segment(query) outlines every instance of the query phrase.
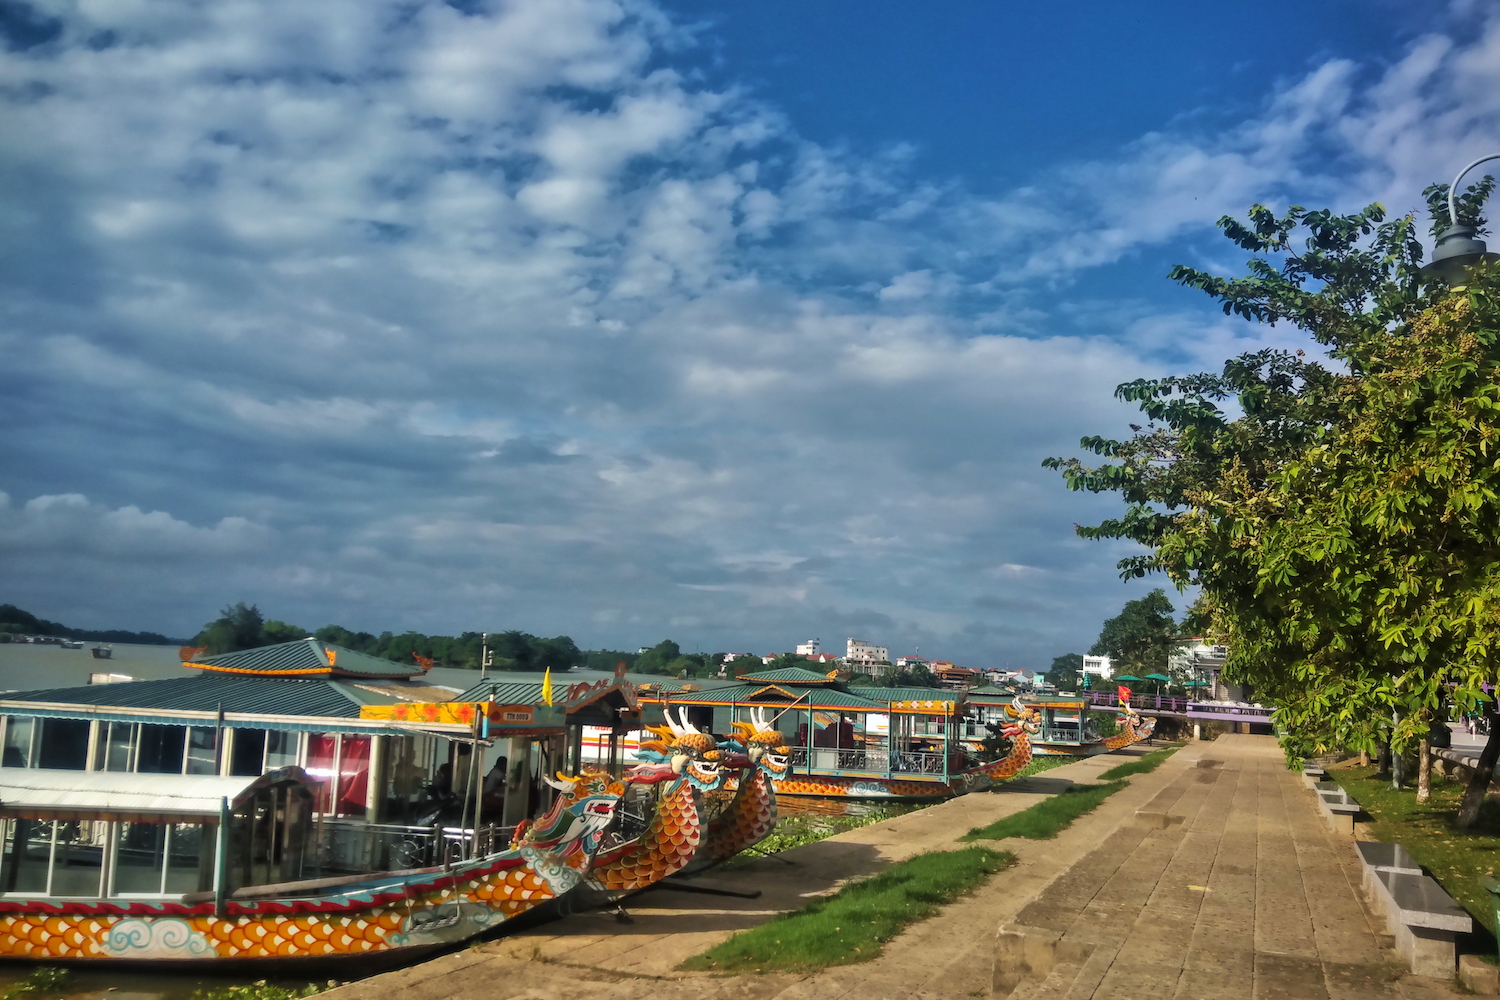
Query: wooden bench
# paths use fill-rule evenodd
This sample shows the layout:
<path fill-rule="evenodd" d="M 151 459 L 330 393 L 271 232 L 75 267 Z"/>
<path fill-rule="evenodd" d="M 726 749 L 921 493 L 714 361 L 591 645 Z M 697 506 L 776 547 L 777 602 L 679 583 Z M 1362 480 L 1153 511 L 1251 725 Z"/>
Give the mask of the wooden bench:
<path fill-rule="evenodd" d="M 1336 831 L 1346 833 L 1352 836 L 1355 817 L 1361 812 L 1360 804 L 1348 795 L 1346 791 L 1333 782 L 1320 782 L 1315 789 L 1324 817 Z"/>

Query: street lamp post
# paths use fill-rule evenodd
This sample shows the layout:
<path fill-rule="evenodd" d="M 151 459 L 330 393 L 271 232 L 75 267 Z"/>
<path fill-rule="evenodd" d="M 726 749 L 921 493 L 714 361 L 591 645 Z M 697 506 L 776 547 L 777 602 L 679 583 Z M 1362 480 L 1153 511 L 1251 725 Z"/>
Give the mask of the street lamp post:
<path fill-rule="evenodd" d="M 1469 268 L 1477 264 L 1500 260 L 1500 254 L 1487 251 L 1486 243 L 1478 238 L 1476 227 L 1457 224 L 1456 198 L 1459 182 L 1467 172 L 1482 163 L 1500 158 L 1500 152 L 1480 157 L 1464 167 L 1455 178 L 1448 191 L 1449 226 L 1442 232 L 1433 251 L 1431 261 L 1421 269 L 1425 274 L 1439 278 L 1451 284 L 1461 281 Z"/>

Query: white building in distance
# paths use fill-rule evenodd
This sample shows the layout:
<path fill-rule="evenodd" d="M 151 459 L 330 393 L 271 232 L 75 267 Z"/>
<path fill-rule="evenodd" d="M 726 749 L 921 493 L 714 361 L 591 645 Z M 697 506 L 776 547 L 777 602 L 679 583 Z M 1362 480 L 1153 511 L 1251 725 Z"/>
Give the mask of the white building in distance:
<path fill-rule="evenodd" d="M 805 643 L 799 644 L 796 648 L 796 654 L 805 657 L 815 657 L 819 655 L 820 651 L 820 639 L 815 638 Z"/>
<path fill-rule="evenodd" d="M 851 637 L 847 639 L 845 662 L 850 669 L 856 672 L 871 674 L 877 674 L 889 660 L 889 651 L 887 647 L 880 647 Z"/>
<path fill-rule="evenodd" d="M 1113 672 L 1110 657 L 1106 656 L 1094 656 L 1084 655 L 1083 660 L 1082 674 L 1099 677 L 1104 680 L 1110 679 Z"/>

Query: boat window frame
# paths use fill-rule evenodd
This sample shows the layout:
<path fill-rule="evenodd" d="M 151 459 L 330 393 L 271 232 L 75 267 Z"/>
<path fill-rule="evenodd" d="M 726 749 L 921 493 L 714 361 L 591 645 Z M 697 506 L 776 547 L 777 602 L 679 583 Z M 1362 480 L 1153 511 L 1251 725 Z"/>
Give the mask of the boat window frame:
<path fill-rule="evenodd" d="M 18 720 L 24 720 L 27 725 L 28 733 L 25 757 L 27 762 L 22 767 L 29 769 L 34 767 L 38 748 L 38 718 L 33 716 L 12 716 L 8 715 L 4 717 L 3 730 L 0 734 L 0 766 L 12 766 L 3 764 L 3 754 L 5 750 L 11 749 L 12 724 Z"/>

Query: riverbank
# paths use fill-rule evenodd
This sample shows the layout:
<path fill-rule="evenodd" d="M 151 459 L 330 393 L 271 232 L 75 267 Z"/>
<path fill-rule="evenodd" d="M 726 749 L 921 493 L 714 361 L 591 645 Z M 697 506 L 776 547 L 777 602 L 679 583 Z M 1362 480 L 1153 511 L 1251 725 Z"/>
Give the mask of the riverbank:
<path fill-rule="evenodd" d="M 624 998 L 648 989 L 654 996 L 772 997 L 796 983 L 842 976 L 853 982 L 919 977 L 947 979 L 937 991 L 944 995 L 987 995 L 991 972 L 994 926 L 1019 903 L 1066 868 L 1066 862 L 1091 846 L 1093 816 L 1085 816 L 1051 842 L 1005 841 L 993 844 L 1016 853 L 1018 865 L 993 877 L 970 897 L 907 929 L 873 962 L 810 974 L 727 977 L 679 971 L 680 964 L 741 931 L 832 892 L 850 880 L 876 874 L 895 862 L 933 851 L 959 849 L 963 834 L 1033 806 L 1077 783 L 1094 783 L 1105 770 L 1145 753 L 1143 748 L 1086 758 L 988 792 L 968 795 L 709 876 L 701 882 L 736 891 L 762 891 L 752 900 L 655 890 L 631 899 L 628 925 L 608 913 L 577 914 L 548 925 L 340 988 L 327 995 L 333 1000 L 375 1000 L 398 992 L 412 1000 L 466 997 Z M 1129 806 L 1144 798 L 1157 775 L 1142 775 L 1110 801 Z"/>
<path fill-rule="evenodd" d="M 656 892 L 640 897 L 629 924 L 617 924 L 609 914 L 587 914 L 349 985 L 327 994 L 330 1000 L 374 1000 L 399 993 L 406 1000 L 636 1000 L 645 992 L 657 1000 L 812 1000 L 1013 996 L 1036 1000 L 1137 997 L 1433 1000 L 1457 995 L 1449 983 L 1404 974 L 1395 961 L 1382 921 L 1360 894 L 1361 871 L 1350 838 L 1329 830 L 1299 776 L 1286 771 L 1279 749 L 1270 737 L 1226 736 L 1213 743 L 1191 743 L 1149 774 L 1142 774 L 1050 840 L 989 841 L 1018 859 L 971 895 L 899 934 L 874 961 L 808 973 L 728 976 L 675 971 L 681 960 L 748 927 L 900 859 L 951 847 L 967 829 L 990 824 L 1077 783 L 1093 783 L 1122 760 L 1118 754 L 1082 760 L 999 792 L 971 795 L 789 852 L 784 865 L 767 858 L 731 877 L 711 878 L 726 887 L 766 889 L 760 900 L 739 900 Z M 1017 956 L 1044 951 L 1058 960 L 1029 979 Z"/>

